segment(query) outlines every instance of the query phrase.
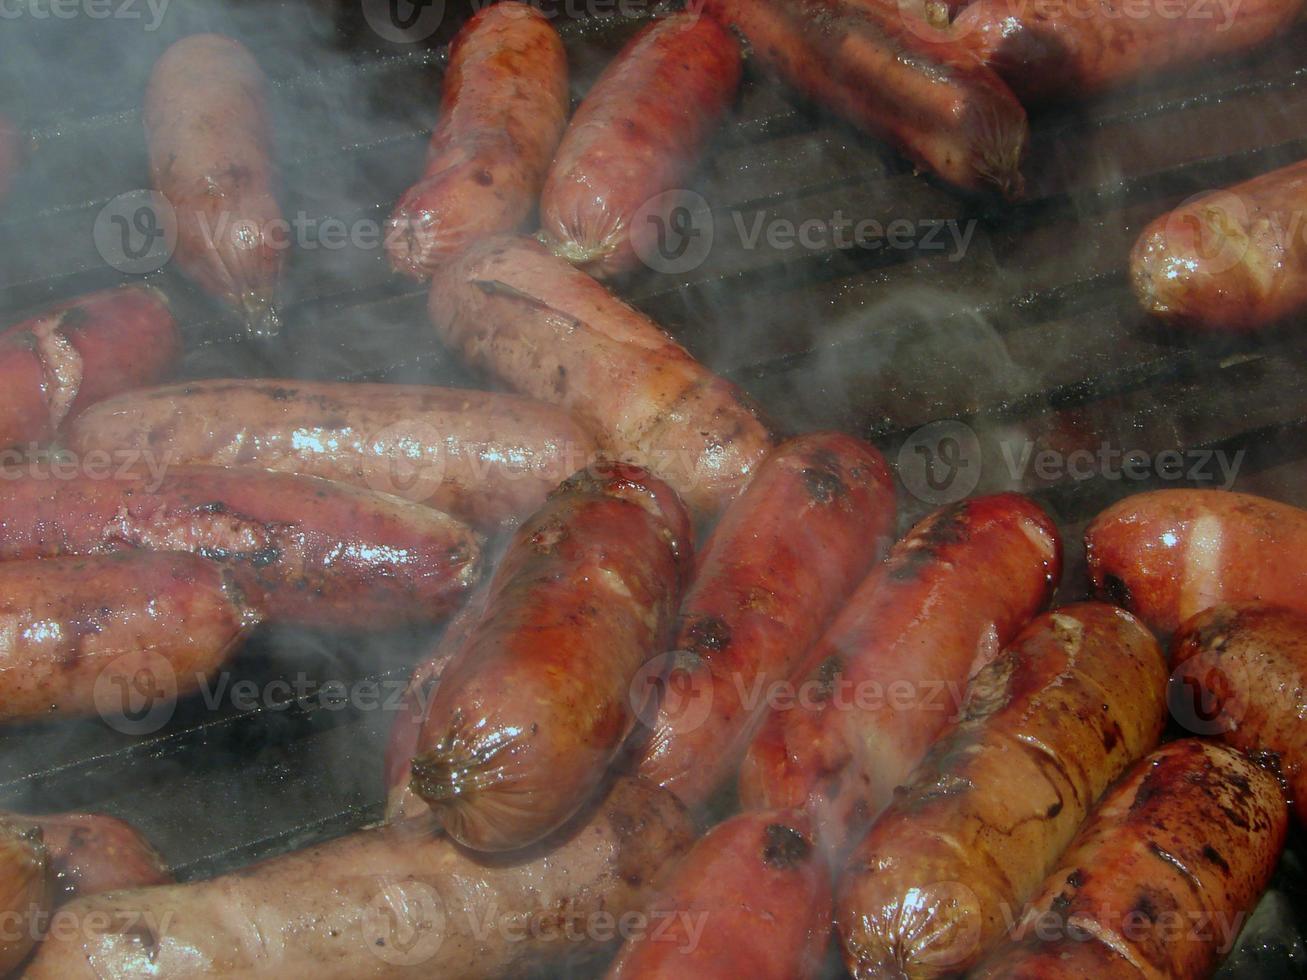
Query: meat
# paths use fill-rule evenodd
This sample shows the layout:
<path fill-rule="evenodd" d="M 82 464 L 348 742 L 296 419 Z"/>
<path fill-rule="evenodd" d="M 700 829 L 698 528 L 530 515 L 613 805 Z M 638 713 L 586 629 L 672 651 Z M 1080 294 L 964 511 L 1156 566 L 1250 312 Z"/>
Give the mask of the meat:
<path fill-rule="evenodd" d="M 275 335 L 281 328 L 276 299 L 285 257 L 291 245 L 289 223 L 284 219 L 274 194 L 275 174 L 263 75 L 253 56 L 236 40 L 212 33 L 187 36 L 170 45 L 155 65 L 146 94 L 144 116 L 153 188 L 165 197 L 175 214 L 177 237 L 174 259 L 181 270 L 203 289 L 241 314 L 252 335 Z"/>
<path fill-rule="evenodd" d="M 563 406 L 596 436 L 602 449 L 618 458 L 644 467 L 676 489 L 699 519 L 711 517 L 739 492 L 771 446 L 772 438 L 740 390 L 708 371 L 648 318 L 624 303 L 595 281 L 530 238 L 506 237 L 486 241 L 439 270 L 433 279 L 428 311 L 439 336 L 475 369 L 518 392 Z"/>
<path fill-rule="evenodd" d="M 690 845 L 694 832 L 672 795 L 636 780 L 617 783 L 594 813 L 548 845 L 508 861 L 481 862 L 419 820 L 372 828 L 208 881 L 119 892 L 77 900 L 63 911 L 82 926 L 45 940 L 24 976 L 64 980 L 172 976 L 338 980 L 419 977 L 465 980 L 513 975 L 548 964 L 565 973 L 602 951 L 623 923 L 639 917 L 652 894 L 654 870 L 674 862 Z"/>
<path fill-rule="evenodd" d="M 0 332 L 0 448 L 50 441 L 64 423 L 95 402 L 130 388 L 157 382 L 172 370 L 181 353 L 181 339 L 164 294 L 149 287 L 124 287 L 94 293 L 57 306 Z"/>
<path fill-rule="evenodd" d="M 1145 311 L 1171 322 L 1217 330 L 1246 332 L 1261 329 L 1307 306 L 1307 248 L 1302 231 L 1303 210 L 1307 205 L 1307 165 L 1305 161 L 1263 175 L 1243 183 L 1191 199 L 1153 221 L 1143 230 L 1130 255 L 1130 274 L 1134 291 Z"/>
<path fill-rule="evenodd" d="M 831 903 L 829 873 L 813 842 L 807 816 L 796 812 L 743 813 L 720 824 L 699 841 L 679 863 L 647 913 L 667 925 L 664 929 L 646 931 L 629 939 L 609 971 L 608 980 L 683 980 L 735 980 L 746 976 L 752 980 L 798 980 L 816 975 L 828 939 Z"/>
<path fill-rule="evenodd" d="M 936 744 L 857 849 L 841 885 L 836 915 L 847 965 L 855 978 L 894 976 L 917 978 L 950 976 L 969 970 L 1004 932 L 1005 917 L 1027 900 L 1050 871 L 1099 796 L 1127 767 L 1154 747 L 1166 721 L 1166 659 L 1149 630 L 1126 612 L 1106 604 L 1084 603 L 1059 608 L 1032 621 L 999 657 L 978 673 L 970 685 L 961 723 Z"/>
<path fill-rule="evenodd" d="M 67 441 L 73 452 L 148 453 L 154 466 L 198 464 L 262 468 L 334 479 L 421 502 L 487 530 L 515 524 L 540 506 L 551 489 L 596 458 L 595 440 L 559 408 L 512 395 L 415 385 L 312 382 L 261 379 L 202 381 L 133 392 L 95 405 L 70 426 Z"/>
<path fill-rule="evenodd" d="M 631 688 L 641 667 L 669 639 L 690 539 L 688 517 L 670 489 L 641 470 L 617 467 L 604 476 L 586 472 L 567 482 L 517 532 L 494 574 L 483 615 L 443 673 L 424 722 L 412 767 L 412 789 L 435 811 L 448 834 L 463 845 L 481 851 L 512 851 L 538 842 L 573 816 L 594 794 L 636 720 Z"/>
<path fill-rule="evenodd" d="M 1155 978 L 1159 980 L 1196 980 L 1210 975 L 1270 878 L 1285 839 L 1287 816 L 1276 779 L 1232 749 L 1211 742 L 1184 740 L 1168 744 L 1138 764 L 1103 800 L 1014 927 L 1011 940 L 974 975 L 978 978 Z"/>
<path fill-rule="evenodd" d="M 261 615 L 248 604 L 229 569 L 192 554 L 134 551 L 108 555 L 0 562 L 0 723 L 60 716 L 100 714 L 109 724 L 127 717 L 130 703 L 152 704 L 192 693 L 226 663 Z"/>
<path fill-rule="evenodd" d="M 0 918 L 6 926 L 0 932 L 0 975 L 7 975 L 23 961 L 40 935 L 43 921 L 52 904 L 52 887 L 47 854 L 38 830 L 26 825 L 2 821 L 0 825 Z"/>
<path fill-rule="evenodd" d="M 30 474 L 8 481 L 0 517 L 0 561 L 111 553 L 129 548 L 191 552 L 223 563 L 251 604 L 275 620 L 341 628 L 376 628 L 407 622 L 430 622 L 444 616 L 479 577 L 481 541 L 474 532 L 442 513 L 391 496 L 311 477 L 262 471 L 179 466 L 154 477 L 100 479 L 86 474 L 53 482 Z"/>
<path fill-rule="evenodd" d="M 124 889 L 171 883 L 173 879 L 156 850 L 134 827 L 124 821 L 103 814 L 68 813 L 36 816 L 12 814 L 0 815 L 0 821 L 37 828 L 46 851 L 58 902 L 63 903 L 77 897 Z"/>
<path fill-rule="evenodd" d="M 544 14 L 526 4 L 510 0 L 485 7 L 467 22 L 453 42 L 444 81 L 439 123 L 432 136 L 423 178 L 401 197 L 387 226 L 386 243 L 392 265 L 400 272 L 418 278 L 428 278 L 436 267 L 479 239 L 522 228 L 535 209 L 540 189 L 565 125 L 570 102 L 566 54 L 561 41 Z"/>
<path fill-rule="evenodd" d="M 787 700 L 777 703 L 749 750 L 740 778 L 741 799 L 751 808 L 808 807 L 819 817 L 818 831 L 826 847 L 835 852 L 857 841 L 942 731 L 957 718 L 967 680 L 994 657 L 1048 600 L 1060 574 L 1060 540 L 1053 522 L 1035 503 L 1014 493 L 970 499 L 937 511 L 919 523 L 857 589 L 845 607 L 809 654 L 802 681 Z"/>
<path fill-rule="evenodd" d="M 1019 197 L 1024 186 L 1020 166 L 1029 135 L 1025 110 L 1002 80 L 969 52 L 930 41 L 931 30 L 876 0 L 703 0 L 703 11 L 740 30 L 758 59 L 806 97 L 898 147 L 915 164 L 966 191 L 996 190 L 1008 198 Z"/>
<path fill-rule="evenodd" d="M 1100 596 L 1132 611 L 1159 633 L 1169 637 L 1183 620 L 1215 604 L 1263 600 L 1307 611 L 1307 511 L 1248 494 L 1209 490 L 1173 489 L 1132 495 L 1105 509 L 1085 531 L 1086 558 L 1093 587 Z"/>
<path fill-rule="evenodd" d="M 666 688 L 639 766 L 639 773 L 675 792 L 691 809 L 699 809 L 733 775 L 767 708 L 769 691 L 790 679 L 805 654 L 888 545 L 895 523 L 894 484 L 881 454 L 862 441 L 840 433 L 814 433 L 786 441 L 764 460 L 745 492 L 726 511 L 699 556 L 696 573 L 682 603 L 676 640 L 675 673 L 664 680 Z"/>
<path fill-rule="evenodd" d="M 680 199 L 673 191 L 680 189 L 736 94 L 742 70 L 740 47 L 734 36 L 714 20 L 691 11 L 660 19 L 640 31 L 613 61 L 586 96 L 564 136 L 544 184 L 540 207 L 543 240 L 551 249 L 600 279 L 632 270 L 655 244 L 658 221 L 667 222 Z M 644 242 L 633 248 L 632 236 Z"/>
<path fill-rule="evenodd" d="M 1234 747 L 1271 763 L 1284 780 L 1293 809 L 1300 823 L 1307 827 L 1307 613 L 1263 604 L 1217 605 L 1186 621 L 1172 641 L 1172 710 L 1180 724 L 1197 730 L 1194 734 L 1215 735 Z"/>

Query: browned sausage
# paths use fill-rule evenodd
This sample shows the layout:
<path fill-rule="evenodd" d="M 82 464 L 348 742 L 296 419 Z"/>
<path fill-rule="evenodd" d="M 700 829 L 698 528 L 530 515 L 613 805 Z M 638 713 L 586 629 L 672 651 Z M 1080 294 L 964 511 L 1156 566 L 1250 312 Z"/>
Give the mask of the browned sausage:
<path fill-rule="evenodd" d="M 676 792 L 689 807 L 698 808 L 737 770 L 741 757 L 767 710 L 766 690 L 790 678 L 807 651 L 875 561 L 882 557 L 895 526 L 894 484 L 882 456 L 869 444 L 840 433 L 816 433 L 786 441 L 764 460 L 745 492 L 728 508 L 698 557 L 696 574 L 681 606 L 675 658 L 677 672 L 659 680 L 667 686 L 639 765 L 640 774 Z"/>
<path fill-rule="evenodd" d="M 708 371 L 649 319 L 532 239 L 506 236 L 480 244 L 435 274 L 429 304 L 431 319 L 442 339 L 477 369 L 521 393 L 564 406 L 599 439 L 602 448 L 617 457 L 644 467 L 673 486 L 699 518 L 714 514 L 742 489 L 771 445 L 771 437 L 739 389 Z"/>
<path fill-rule="evenodd" d="M 973 976 L 1053 980 L 1115 977 L 1154 980 L 1195 980 L 1208 976 L 1235 939 L 1242 922 L 1267 884 L 1283 846 L 1288 818 L 1277 780 L 1236 751 L 1216 743 L 1184 740 L 1170 743 L 1140 762 L 1103 800 L 1012 930 L 1012 938 Z"/>
<path fill-rule="evenodd" d="M 740 47 L 734 36 L 714 20 L 689 11 L 660 19 L 641 30 L 613 61 L 582 102 L 564 136 L 547 177 L 541 199 L 542 237 L 551 249 L 600 279 L 631 270 L 652 244 L 632 247 L 632 235 L 649 241 L 656 233 L 656 221 L 667 220 L 678 196 L 669 194 L 667 206 L 645 210 L 654 200 L 681 187 L 736 93 L 742 70 Z"/>
<path fill-rule="evenodd" d="M 49 441 L 64 423 L 93 403 L 127 389 L 156 382 L 172 370 L 181 352 L 180 337 L 166 298 L 157 290 L 138 286 L 101 291 L 55 307 L 0 332 L 0 448 Z"/>
<path fill-rule="evenodd" d="M 0 819 L 0 943 L 0 975 L 7 975 L 21 963 L 41 935 L 46 916 L 53 901 L 53 889 L 48 857 L 39 829 L 20 820 L 16 823 Z"/>
<path fill-rule="evenodd" d="M 595 792 L 636 720 L 631 690 L 639 669 L 669 639 L 689 542 L 688 516 L 670 488 L 640 470 L 620 467 L 606 477 L 584 472 L 564 485 L 516 533 L 494 575 L 482 617 L 443 674 L 423 726 L 412 766 L 412 788 L 437 814 L 448 833 L 465 846 L 482 851 L 515 850 L 540 840 L 574 815 Z"/>
<path fill-rule="evenodd" d="M 134 551 L 111 555 L 0 562 L 0 722 L 103 712 L 125 704 L 127 686 L 149 684 L 153 695 L 170 699 L 191 693 L 221 668 L 260 616 L 248 605 L 228 568 L 193 555 L 170 552 Z"/>
<path fill-rule="evenodd" d="M 171 883 L 173 879 L 157 851 L 134 827 L 122 820 L 102 814 L 67 813 L 36 816 L 13 814 L 0 815 L 0 820 L 19 826 L 31 825 L 38 828 L 53 876 L 57 902 L 62 903 L 77 897 L 112 891 Z"/>
<path fill-rule="evenodd" d="M 393 266 L 402 273 L 419 278 L 429 277 L 436 266 L 483 237 L 520 229 L 534 210 L 545 174 L 565 125 L 570 102 L 566 56 L 562 42 L 543 14 L 526 4 L 508 0 L 482 9 L 463 27 L 453 43 L 443 87 L 440 121 L 432 136 L 424 175 L 399 201 L 387 227 L 386 244 Z"/>
<path fill-rule="evenodd" d="M 208 292 L 239 312 L 254 335 L 275 335 L 280 329 L 277 294 L 290 233 L 274 194 L 274 172 L 263 75 L 253 56 L 237 41 L 214 33 L 184 37 L 168 48 L 155 65 L 146 94 L 144 117 L 153 185 L 170 203 L 177 219 L 176 261 L 182 270 Z"/>
<path fill-rule="evenodd" d="M 659 928 L 655 921 L 639 925 L 658 869 L 677 860 L 692 843 L 693 828 L 672 795 L 638 781 L 619 781 L 593 814 L 557 839 L 509 861 L 482 862 L 419 820 L 365 830 L 208 881 L 117 892 L 76 900 L 58 913 L 79 926 L 48 937 L 24 973 L 30 979 L 205 977 L 338 980 L 439 977 L 443 980 L 483 980 L 550 966 L 565 976 L 602 951 L 621 928 Z"/>
<path fill-rule="evenodd" d="M 1183 620 L 1217 603 L 1268 601 L 1307 611 L 1307 511 L 1252 495 L 1211 490 L 1173 489 L 1129 496 L 1101 512 L 1084 532 L 1088 567 L 1097 594 L 1130 610 L 1163 635 L 1169 636 Z"/>
<path fill-rule="evenodd" d="M 961 723 L 936 745 L 857 849 L 842 883 L 836 909 L 845 958 L 853 977 L 937 978 L 967 971 L 1004 932 L 1004 914 L 1028 899 L 1052 868 L 1099 796 L 1126 768 L 1155 746 L 1166 718 L 1166 660 L 1151 632 L 1130 614 L 1107 604 L 1083 603 L 1048 612 L 1028 625 L 999 658 L 979 672 L 971 683 Z"/>
<path fill-rule="evenodd" d="M 67 441 L 73 452 L 148 453 L 154 466 L 201 464 L 261 468 L 319 476 L 416 500 L 488 530 L 515 524 L 540 506 L 551 489 L 596 459 L 596 441 L 563 410 L 515 395 L 414 385 L 360 384 L 261 379 L 202 381 L 133 392 L 95 405 L 70 426 Z"/>

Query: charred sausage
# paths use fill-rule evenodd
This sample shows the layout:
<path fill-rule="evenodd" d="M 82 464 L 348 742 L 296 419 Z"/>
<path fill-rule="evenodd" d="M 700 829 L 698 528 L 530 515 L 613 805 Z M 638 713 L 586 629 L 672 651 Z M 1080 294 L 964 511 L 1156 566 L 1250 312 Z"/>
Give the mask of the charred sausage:
<path fill-rule="evenodd" d="M 36 816 L 12 814 L 0 815 L 0 821 L 8 821 L 19 826 L 31 825 L 39 829 L 53 877 L 56 903 L 62 903 L 77 897 L 112 891 L 171 883 L 173 879 L 157 851 L 134 827 L 122 820 L 102 814 L 67 813 Z"/>
<path fill-rule="evenodd" d="M 5 925 L 0 934 L 0 975 L 8 975 L 22 962 L 41 935 L 42 921 L 53 901 L 53 890 L 47 854 L 39 829 L 22 822 L 0 821 L 0 919 Z"/>
<path fill-rule="evenodd" d="M 432 137 L 423 177 L 401 197 L 387 226 L 386 243 L 392 264 L 400 273 L 427 279 L 436 267 L 479 239 L 521 228 L 535 208 L 537 197 L 566 122 L 570 99 L 566 55 L 560 38 L 543 14 L 526 4 L 508 0 L 482 9 L 465 25 L 453 43 L 443 87 L 440 121 Z"/>
<path fill-rule="evenodd" d="M 854 853 L 837 901 L 837 921 L 847 964 L 854 977 L 938 977 L 962 973 L 974 966 L 1004 931 L 1005 913 L 1027 900 L 1050 871 L 1099 796 L 1130 765 L 1154 747 L 1165 722 L 1167 673 L 1164 655 L 1147 627 L 1121 609 L 1104 604 L 1084 603 L 1055 609 L 1029 624 L 999 658 L 981 670 L 971 682 L 961 723 L 936 745 Z"/>

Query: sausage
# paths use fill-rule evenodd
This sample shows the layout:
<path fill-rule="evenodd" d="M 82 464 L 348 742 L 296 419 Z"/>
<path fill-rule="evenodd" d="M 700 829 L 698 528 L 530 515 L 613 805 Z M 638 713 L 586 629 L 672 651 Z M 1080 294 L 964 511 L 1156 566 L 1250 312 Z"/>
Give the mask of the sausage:
<path fill-rule="evenodd" d="M 149 683 L 153 694 L 170 700 L 194 692 L 226 663 L 261 616 L 247 604 L 229 569 L 203 558 L 181 553 L 132 551 L 109 555 L 0 562 L 0 693 L 0 723 L 102 713 L 125 703 L 127 687 Z"/>
<path fill-rule="evenodd" d="M 936 745 L 854 853 L 835 906 L 846 963 L 854 977 L 941 977 L 967 972 L 1004 932 L 1005 915 L 1028 899 L 1050 871 L 1099 796 L 1122 772 L 1156 745 L 1166 718 L 1167 661 L 1152 634 L 1130 614 L 1107 604 L 1081 603 L 1046 613 L 1027 626 L 1000 657 L 981 670 L 971 682 L 961 723 Z"/>
<path fill-rule="evenodd" d="M 124 889 L 171 883 L 173 879 L 157 850 L 134 827 L 122 820 L 102 814 L 66 813 L 35 816 L 12 814 L 0 815 L 0 819 L 21 826 L 30 825 L 38 829 L 45 848 L 52 876 L 56 902 L 60 904 L 77 897 Z"/>
<path fill-rule="evenodd" d="M 1105 796 L 1013 929 L 1013 936 L 973 977 L 1054 980 L 1089 977 L 1193 980 L 1207 976 L 1233 943 L 1246 916 L 1268 882 L 1282 849 L 1287 827 L 1286 809 L 1275 778 L 1229 747 L 1196 739 L 1169 743 L 1139 763 Z"/>
<path fill-rule="evenodd" d="M 672 872 L 647 913 L 667 925 L 629 938 L 607 974 L 608 980 L 682 980 L 734 980 L 745 976 L 757 980 L 792 980 L 816 976 L 829 934 L 831 903 L 829 871 L 813 843 L 808 817 L 799 812 L 742 813 L 718 825 L 696 844 Z"/>
<path fill-rule="evenodd" d="M 170 46 L 154 66 L 145 97 L 144 118 L 153 188 L 167 199 L 175 216 L 177 236 L 174 257 L 180 269 L 204 290 L 241 314 L 251 335 L 272 336 L 280 331 L 277 296 L 291 229 L 283 217 L 274 192 L 275 174 L 263 75 L 253 56 L 236 40 L 212 33 L 185 36 Z"/>
<path fill-rule="evenodd" d="M 1032 10 L 1018 0 L 975 0 L 964 7 L 953 22 L 951 34 L 979 60 L 992 66 L 1028 105 L 1053 99 L 1091 95 L 1154 73 L 1206 66 L 1217 58 L 1247 51 L 1281 34 L 1296 18 L 1304 0 L 1250 0 L 1226 6 L 1202 0 L 1141 4 L 1126 0 L 1064 0 L 1040 3 Z"/>
<path fill-rule="evenodd" d="M 595 811 L 561 837 L 510 861 L 485 862 L 462 850 L 422 820 L 371 828 L 208 881 L 127 891 L 79 899 L 62 911 L 82 928 L 62 930 L 46 939 L 25 971 L 28 978 L 236 977 L 271 980 L 297 976 L 336 980 L 439 977 L 443 980 L 469 980 L 521 974 L 534 967 L 552 965 L 564 976 L 601 951 L 618 923 L 640 915 L 656 884 L 652 872 L 682 856 L 694 839 L 690 822 L 671 794 L 638 781 L 619 781 Z"/>
<path fill-rule="evenodd" d="M 1307 667 L 1307 614 L 1287 608 L 1256 604 L 1214 606 L 1186 621 L 1172 641 L 1172 697 L 1180 724 L 1194 722 L 1199 734 L 1218 735 L 1223 741 L 1251 755 L 1269 757 L 1284 780 L 1294 812 L 1302 825 L 1307 826 Z"/>
<path fill-rule="evenodd" d="M 515 524 L 539 507 L 550 490 L 597 457 L 595 440 L 565 412 L 551 405 L 507 394 L 416 385 L 362 384 L 259 379 L 202 381 L 133 392 L 96 405 L 70 426 L 67 441 L 73 452 L 150 453 L 156 465 L 197 464 L 252 467 L 307 474 L 374 489 L 421 502 L 487 530 Z"/>
<path fill-rule="evenodd" d="M 1210 490 L 1172 489 L 1127 496 L 1095 517 L 1085 532 L 1086 559 L 1093 589 L 1098 595 L 1131 611 L 1162 636 L 1170 636 L 1182 621 L 1215 604 L 1263 600 L 1307 611 L 1307 511 L 1249 494 Z"/>
<path fill-rule="evenodd" d="M 1029 137 L 1025 110 L 999 76 L 967 52 L 929 41 L 930 32 L 876 0 L 703 0 L 703 11 L 742 31 L 756 57 L 804 96 L 898 147 L 913 163 L 966 191 L 996 190 L 1007 198 L 1019 198 L 1024 184 L 1019 166 Z"/>
<path fill-rule="evenodd" d="M 601 448 L 615 457 L 643 466 L 675 488 L 699 519 L 714 515 L 740 491 L 773 443 L 769 433 L 739 388 L 712 374 L 654 323 L 533 239 L 508 236 L 483 242 L 433 276 L 429 312 L 440 338 L 476 369 L 520 393 L 563 406 L 597 437 Z"/>
<path fill-rule="evenodd" d="M 1148 224 L 1137 241 L 1130 256 L 1130 277 L 1136 297 L 1147 312 L 1169 322 L 1219 330 L 1242 332 L 1259 330 L 1307 306 L 1307 245 L 1303 240 L 1301 221 L 1307 202 L 1307 160 L 1230 187 L 1192 199 Z"/>
<path fill-rule="evenodd" d="M 790 678 L 803 657 L 874 562 L 882 559 L 895 526 L 894 484 L 881 454 L 864 442 L 840 433 L 815 433 L 787 441 L 766 458 L 743 494 L 728 508 L 698 557 L 696 573 L 683 601 L 674 649 L 679 672 L 663 682 L 669 685 L 639 764 L 640 774 L 674 791 L 692 809 L 702 808 L 718 788 L 733 775 L 767 708 L 766 690 Z"/>
<path fill-rule="evenodd" d="M 967 500 L 939 510 L 919 522 L 862 584 L 811 652 L 794 698 L 776 704 L 747 753 L 740 780 L 740 797 L 750 809 L 809 806 L 818 817 L 823 846 L 835 853 L 858 841 L 941 732 L 955 719 L 967 679 L 998 653 L 1048 600 L 1061 572 L 1061 542 L 1054 524 L 1037 504 L 1017 494 L 1002 494 Z"/>
<path fill-rule="evenodd" d="M 5 924 L 0 933 L 0 975 L 7 976 L 22 962 L 41 935 L 42 923 L 52 904 L 53 894 L 48 858 L 39 830 L 23 823 L 0 822 L 0 920 Z"/>
<path fill-rule="evenodd" d="M 440 121 L 433 133 L 423 177 L 401 197 L 387 225 L 386 248 L 395 270 L 420 279 L 428 278 L 436 267 L 481 238 L 521 229 L 534 211 L 543 181 L 565 126 L 570 103 L 567 59 L 561 40 L 545 16 L 527 4 L 508 0 L 484 8 L 467 22 L 453 42 L 443 86 Z"/>
<path fill-rule="evenodd" d="M 181 354 L 181 338 L 164 294 L 152 288 L 131 286 L 97 292 L 57 306 L 0 332 L 0 448 L 50 441 L 65 422 L 95 402 L 128 389 L 157 382 L 173 369 Z"/>
<path fill-rule="evenodd" d="M 483 615 L 442 676 L 423 725 L 412 765 L 412 790 L 435 811 L 448 834 L 466 847 L 482 851 L 512 851 L 537 842 L 573 816 L 595 792 L 636 720 L 631 690 L 640 668 L 669 639 L 690 539 L 689 519 L 676 496 L 661 482 L 638 469 L 616 467 L 607 475 L 584 472 L 563 485 L 516 533 L 493 577 Z"/>
<path fill-rule="evenodd" d="M 650 202 L 680 187 L 698 160 L 708 140 L 735 97 L 742 71 L 741 47 L 733 35 L 714 20 L 691 12 L 670 15 L 645 27 L 626 45 L 591 89 L 567 129 L 545 181 L 540 203 L 542 238 L 550 248 L 599 279 L 633 270 L 652 242 L 658 219 L 669 220 L 676 196 L 668 195 L 667 206 L 645 211 Z M 633 248 L 630 236 L 643 237 L 648 244 Z"/>
<path fill-rule="evenodd" d="M 254 470 L 234 470 L 212 467 L 176 467 L 152 478 L 97 479 L 93 474 L 52 481 L 28 474 L 6 481 L 5 501 L 0 508 L 0 561 L 108 553 L 129 548 L 192 552 L 224 563 L 252 604 L 270 619 L 330 628 L 379 628 L 400 623 L 433 621 L 446 614 L 476 580 L 480 570 L 479 536 L 447 515 L 392 496 L 311 477 Z"/>

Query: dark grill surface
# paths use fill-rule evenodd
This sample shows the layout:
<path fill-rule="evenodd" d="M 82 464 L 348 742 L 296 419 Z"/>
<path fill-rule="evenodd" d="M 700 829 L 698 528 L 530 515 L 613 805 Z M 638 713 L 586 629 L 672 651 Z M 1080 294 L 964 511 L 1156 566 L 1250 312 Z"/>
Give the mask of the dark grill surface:
<path fill-rule="evenodd" d="M 1080 530 L 1098 509 L 1122 495 L 1163 485 L 1226 483 L 1209 450 L 1238 461 L 1237 488 L 1307 506 L 1307 375 L 1300 366 L 1307 342 L 1293 324 L 1248 342 L 1202 338 L 1153 326 L 1136 310 L 1123 273 L 1126 255 L 1143 223 L 1189 195 L 1307 157 L 1307 36 L 1300 30 L 1255 55 L 1033 118 L 1028 200 L 1014 208 L 965 199 L 920 175 L 888 148 L 814 111 L 751 69 L 737 110 L 693 183 L 714 212 L 714 242 L 705 262 L 686 274 L 634 276 L 616 287 L 716 369 L 743 384 L 785 429 L 839 428 L 872 438 L 892 459 L 943 453 L 936 490 L 917 482 L 903 493 L 905 525 L 974 481 L 977 491 L 1030 491 L 1058 517 L 1069 545 L 1065 600 L 1084 594 Z M 97 254 L 91 231 L 96 214 L 113 196 L 148 185 L 139 106 L 152 61 L 178 35 L 215 29 L 245 40 L 270 75 L 286 216 L 381 222 L 420 168 L 438 97 L 442 48 L 466 13 L 452 0 L 438 33 L 423 45 L 389 45 L 368 29 L 357 5 L 304 0 L 218 4 L 174 0 L 154 33 L 135 20 L 12 20 L 0 25 L 0 103 L 31 135 L 28 165 L 0 214 L 0 310 L 8 321 L 49 302 L 125 280 Z M 19 810 L 94 809 L 127 817 L 154 839 L 184 878 L 211 874 L 357 827 L 381 813 L 381 755 L 394 699 L 430 636 L 343 636 L 264 630 L 208 696 L 186 700 L 156 734 L 131 737 L 94 720 L 6 731 L 0 752 L 0 803 Z M 292 255 L 282 340 L 262 346 L 240 340 L 238 325 L 168 269 L 152 278 L 172 295 L 189 342 L 184 377 L 254 375 L 473 384 L 426 326 L 423 290 L 392 275 L 380 248 L 313 248 Z M 1304 946 L 1281 909 L 1302 904 L 1305 880 L 1291 851 L 1276 883 L 1281 893 L 1259 913 L 1265 959 L 1239 959 L 1229 975 L 1301 975 Z M 765 229 L 845 219 L 912 222 L 918 247 L 866 249 L 769 241 Z M 1041 450 L 1107 452 L 1186 450 L 1182 480 L 1131 480 L 1081 455 L 1075 472 L 1035 466 Z M 583 22 L 561 17 L 579 96 L 636 24 L 612 15 Z M 930 221 L 973 231 L 961 255 L 946 225 L 922 241 Z M 936 419 L 960 425 L 912 435 Z M 1296 944 L 1296 968 L 1276 947 Z"/>

